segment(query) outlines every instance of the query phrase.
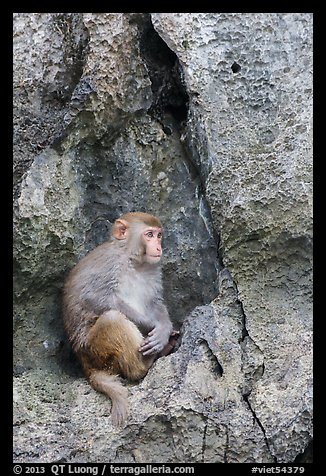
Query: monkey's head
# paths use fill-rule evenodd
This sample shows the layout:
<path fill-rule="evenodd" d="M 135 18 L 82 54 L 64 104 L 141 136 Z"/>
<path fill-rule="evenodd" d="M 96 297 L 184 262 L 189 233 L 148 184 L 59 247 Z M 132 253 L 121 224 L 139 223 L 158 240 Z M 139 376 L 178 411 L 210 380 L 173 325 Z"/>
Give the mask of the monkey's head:
<path fill-rule="evenodd" d="M 116 220 L 112 229 L 112 236 L 117 240 L 129 251 L 131 259 L 140 264 L 146 263 L 155 265 L 159 263 L 162 255 L 162 247 L 161 243 L 163 234 L 162 225 L 159 219 L 149 214 L 140 212 L 135 212 L 131 213 L 127 213 Z"/>

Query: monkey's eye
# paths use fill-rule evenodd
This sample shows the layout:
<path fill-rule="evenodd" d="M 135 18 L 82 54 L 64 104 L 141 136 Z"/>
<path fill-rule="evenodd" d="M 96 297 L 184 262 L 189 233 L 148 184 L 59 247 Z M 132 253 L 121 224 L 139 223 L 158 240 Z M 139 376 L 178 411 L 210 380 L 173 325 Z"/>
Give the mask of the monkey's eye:
<path fill-rule="evenodd" d="M 159 239 L 162 238 L 162 234 L 160 231 L 157 236 Z"/>
<path fill-rule="evenodd" d="M 154 236 L 152 231 L 150 231 L 146 233 L 146 236 L 150 238 L 152 238 Z"/>

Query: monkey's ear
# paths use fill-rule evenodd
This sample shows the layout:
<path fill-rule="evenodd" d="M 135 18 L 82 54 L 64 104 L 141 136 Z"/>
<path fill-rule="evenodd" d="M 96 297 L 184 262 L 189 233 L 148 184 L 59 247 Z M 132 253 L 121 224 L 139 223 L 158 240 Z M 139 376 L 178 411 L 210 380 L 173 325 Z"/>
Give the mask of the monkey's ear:
<path fill-rule="evenodd" d="M 128 222 L 122 219 L 117 219 L 114 224 L 112 230 L 112 237 L 113 235 L 116 239 L 121 240 L 126 239 L 127 235 L 127 231 L 129 227 Z"/>

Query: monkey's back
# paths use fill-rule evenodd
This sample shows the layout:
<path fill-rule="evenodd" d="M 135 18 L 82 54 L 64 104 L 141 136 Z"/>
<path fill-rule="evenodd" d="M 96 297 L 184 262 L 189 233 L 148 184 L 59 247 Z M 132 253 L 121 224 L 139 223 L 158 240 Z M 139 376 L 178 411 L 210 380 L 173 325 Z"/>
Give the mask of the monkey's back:
<path fill-rule="evenodd" d="M 112 242 L 106 242 L 97 247 L 80 260 L 70 272 L 65 282 L 63 294 L 63 317 L 65 329 L 68 337 L 74 349 L 77 350 L 85 344 L 89 330 L 96 321 L 99 315 L 112 307 L 114 291 L 118 284 L 117 277 L 120 273 L 121 263 L 118 258 L 117 253 Z"/>

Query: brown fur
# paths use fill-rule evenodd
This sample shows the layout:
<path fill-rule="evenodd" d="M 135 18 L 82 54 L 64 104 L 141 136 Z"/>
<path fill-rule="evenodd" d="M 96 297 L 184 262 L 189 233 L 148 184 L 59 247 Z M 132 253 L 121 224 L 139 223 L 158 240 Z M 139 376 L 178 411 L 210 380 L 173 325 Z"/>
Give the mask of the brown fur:
<path fill-rule="evenodd" d="M 143 357 L 139 350 L 143 337 L 137 327 L 120 312 L 111 310 L 101 315 L 89 332 L 88 339 L 87 366 L 108 370 L 114 374 L 117 373 L 126 378 L 132 381 L 137 381 L 145 376 L 153 360 Z M 87 362 L 85 358 L 84 365 Z"/>
<path fill-rule="evenodd" d="M 140 223 L 144 223 L 148 226 L 153 227 L 163 228 L 160 220 L 152 215 L 146 213 L 138 212 L 130 212 L 120 217 L 120 219 L 126 220 L 126 221 L 130 223 L 135 222 Z"/>
<path fill-rule="evenodd" d="M 123 423 L 127 415 L 128 410 L 127 403 L 127 389 L 123 387 L 118 377 L 120 375 L 131 381 L 137 381 L 145 376 L 153 362 L 155 358 L 149 357 L 145 358 L 139 351 L 139 347 L 143 340 L 143 336 L 135 325 L 122 314 L 117 311 L 108 311 L 100 316 L 88 334 L 88 341 L 87 352 L 81 351 L 77 352 L 85 374 L 94 389 L 109 396 L 112 401 L 112 421 L 114 425 L 119 426 Z"/>

